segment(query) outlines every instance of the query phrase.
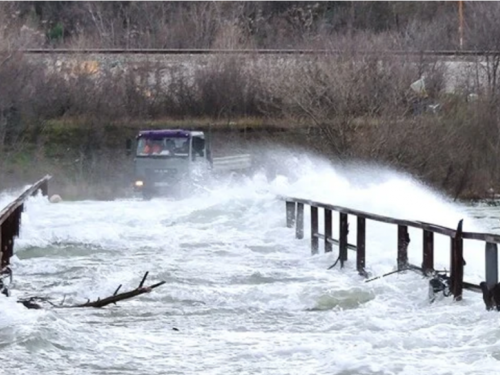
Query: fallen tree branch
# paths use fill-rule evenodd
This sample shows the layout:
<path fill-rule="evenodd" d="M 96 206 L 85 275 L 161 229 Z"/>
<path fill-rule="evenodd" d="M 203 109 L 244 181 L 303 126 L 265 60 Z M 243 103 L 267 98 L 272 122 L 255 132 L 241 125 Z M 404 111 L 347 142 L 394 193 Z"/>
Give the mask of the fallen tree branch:
<path fill-rule="evenodd" d="M 84 304 L 68 305 L 63 305 L 64 301 L 59 305 L 54 304 L 47 299 L 42 297 L 33 297 L 17 301 L 30 309 L 39 309 L 43 307 L 35 302 L 40 301 L 47 302 L 54 308 L 80 308 L 89 307 L 100 308 L 111 304 L 115 304 L 120 301 L 126 300 L 142 294 L 148 293 L 152 290 L 166 283 L 165 280 L 147 287 L 143 287 L 149 272 L 146 272 L 137 288 L 130 291 L 118 294 L 118 292 L 122 286 L 121 283 L 112 295 L 103 299 L 98 298 L 97 300 L 93 301 L 88 300 Z"/>
<path fill-rule="evenodd" d="M 123 300 L 132 298 L 141 294 L 148 293 L 153 289 L 164 284 L 166 282 L 164 281 L 147 287 L 143 287 L 137 288 L 131 291 L 122 293 L 102 299 L 102 300 L 98 298 L 96 301 L 89 301 L 83 304 L 74 305 L 68 306 L 59 306 L 63 308 L 91 307 L 100 308 L 110 304 L 118 302 Z"/>
<path fill-rule="evenodd" d="M 115 304 L 120 301 L 132 298 L 141 294 L 148 293 L 155 288 L 165 284 L 165 280 L 147 287 L 143 286 L 149 273 L 150 272 L 146 272 L 143 277 L 138 287 L 131 291 L 125 292 L 118 294 L 118 292 L 122 286 L 121 283 L 112 296 L 102 299 L 99 298 L 95 301 L 89 301 L 89 300 L 85 303 L 76 305 L 72 305 L 60 306 L 62 308 L 74 308 L 89 307 L 100 308 L 110 304 Z"/>

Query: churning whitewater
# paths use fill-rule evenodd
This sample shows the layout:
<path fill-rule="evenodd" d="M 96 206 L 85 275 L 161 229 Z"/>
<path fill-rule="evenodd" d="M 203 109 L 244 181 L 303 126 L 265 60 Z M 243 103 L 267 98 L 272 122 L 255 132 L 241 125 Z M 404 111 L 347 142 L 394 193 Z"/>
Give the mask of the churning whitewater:
<path fill-rule="evenodd" d="M 291 195 L 359 209 L 383 215 L 419 220 L 454 227 L 463 218 L 465 231 L 495 231 L 499 215 L 494 208 L 468 207 L 455 204 L 405 175 L 375 166 L 354 165 L 340 169 L 311 156 L 275 155 L 269 162 L 272 175 L 264 170 L 246 179 L 208 184 L 193 197 L 177 201 L 167 199 L 64 202 L 52 205 L 44 196 L 31 197 L 22 218 L 21 234 L 15 245 L 13 298 L 0 298 L 0 346 L 2 374 L 353 374 L 496 374 L 500 355 L 500 328 L 497 313 L 486 312 L 480 294 L 464 291 L 464 301 L 453 303 L 450 298 L 428 304 L 428 280 L 410 271 L 367 283 L 355 272 L 352 251 L 346 268 L 326 270 L 337 259 L 337 249 L 327 255 L 310 256 L 310 239 L 296 240 L 292 229 L 285 228 L 285 207 L 277 195 Z M 101 309 L 26 310 L 16 299 L 33 295 L 50 297 L 53 302 L 79 302 L 111 295 L 120 283 L 125 291 L 136 287 L 147 270 L 151 284 L 164 279 L 167 283 L 151 293 Z M 396 264 L 396 226 L 367 222 L 367 271 L 374 276 L 393 270 Z M 484 257 L 482 244 L 465 241 L 465 281 L 478 282 L 483 278 Z M 436 268 L 448 266 L 450 239 L 436 235 Z M 421 264 L 421 232 L 410 230 L 409 262 Z M 15 197 L 18 192 L 0 194 L 2 207 Z M 355 221 L 350 225 L 349 242 L 355 243 Z"/>

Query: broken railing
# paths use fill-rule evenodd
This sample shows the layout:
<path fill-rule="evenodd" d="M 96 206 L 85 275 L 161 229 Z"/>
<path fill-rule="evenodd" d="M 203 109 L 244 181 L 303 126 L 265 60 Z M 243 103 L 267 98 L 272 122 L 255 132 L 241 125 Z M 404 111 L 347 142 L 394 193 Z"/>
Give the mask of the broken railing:
<path fill-rule="evenodd" d="M 0 293 L 9 296 L 8 288 L 3 284 L 3 278 L 8 277 L 12 278 L 12 272 L 10 268 L 10 259 L 13 255 L 14 243 L 14 238 L 20 235 L 21 215 L 24 209 L 24 204 L 27 198 L 34 195 L 40 190 L 43 196 L 48 196 L 48 182 L 52 177 L 47 175 L 28 188 L 0 212 Z M 43 308 L 40 302 L 46 302 L 54 308 L 83 308 L 90 307 L 99 308 L 138 296 L 148 292 L 166 283 L 164 280 L 149 286 L 143 286 L 149 273 L 146 271 L 138 287 L 129 291 L 118 293 L 122 286 L 120 283 L 113 295 L 105 298 L 78 304 L 64 304 L 64 299 L 58 306 L 51 302 L 49 298 L 36 296 L 22 299 L 16 302 L 21 303 L 27 308 L 32 309 L 39 309 Z M 176 327 L 172 329 L 178 330 Z"/>
<path fill-rule="evenodd" d="M 323 239 L 325 252 L 332 252 L 332 244 L 338 245 L 340 266 L 343 267 L 348 258 L 348 250 L 354 250 L 356 254 L 356 268 L 360 275 L 367 277 L 365 269 L 366 263 L 366 230 L 367 220 L 396 225 L 398 229 L 396 246 L 397 250 L 397 268 L 399 272 L 408 269 L 419 271 L 426 275 L 434 274 L 434 233 L 450 237 L 450 291 L 456 300 L 461 300 L 463 288 L 480 292 L 481 288 L 475 284 L 464 282 L 463 240 L 467 239 L 483 241 L 485 245 L 485 277 L 487 286 L 491 288 L 498 283 L 498 252 L 497 245 L 500 241 L 500 235 L 483 233 L 463 232 L 461 219 L 456 229 L 449 228 L 419 221 L 411 221 L 384 216 L 339 206 L 290 197 L 279 197 L 286 202 L 286 225 L 290 228 L 295 227 L 295 234 L 297 239 L 304 239 L 304 206 L 310 206 L 311 254 L 319 254 L 319 241 Z M 409 263 L 408 258 L 408 247 L 410 240 L 408 228 L 422 229 L 423 241 L 423 261 L 421 266 L 416 266 Z M 348 244 L 349 215 L 354 216 L 357 223 L 356 244 Z M 332 213 L 337 212 L 339 217 L 338 239 L 333 238 Z M 324 233 L 319 232 L 319 212 L 322 208 L 324 215 Z"/>
<path fill-rule="evenodd" d="M 10 259 L 13 254 L 14 242 L 14 238 L 18 236 L 20 232 L 21 216 L 24 209 L 24 203 L 26 199 L 40 191 L 44 196 L 48 196 L 48 182 L 52 177 L 47 175 L 29 187 L 13 201 L 0 211 L 0 274 L 7 272 L 10 273 L 10 269 L 8 267 L 10 263 Z"/>

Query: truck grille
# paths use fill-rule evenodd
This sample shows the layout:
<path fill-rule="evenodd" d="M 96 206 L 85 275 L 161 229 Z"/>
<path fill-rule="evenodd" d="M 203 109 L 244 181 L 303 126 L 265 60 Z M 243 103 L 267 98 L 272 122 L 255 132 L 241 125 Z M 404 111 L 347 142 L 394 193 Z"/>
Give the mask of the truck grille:
<path fill-rule="evenodd" d="M 148 169 L 146 172 L 149 179 L 153 181 L 161 181 L 174 178 L 177 174 L 177 169 L 171 168 L 168 168 L 164 169 Z"/>
<path fill-rule="evenodd" d="M 177 173 L 177 169 L 169 168 L 171 169 L 154 169 L 153 172 L 158 175 L 174 175 Z"/>

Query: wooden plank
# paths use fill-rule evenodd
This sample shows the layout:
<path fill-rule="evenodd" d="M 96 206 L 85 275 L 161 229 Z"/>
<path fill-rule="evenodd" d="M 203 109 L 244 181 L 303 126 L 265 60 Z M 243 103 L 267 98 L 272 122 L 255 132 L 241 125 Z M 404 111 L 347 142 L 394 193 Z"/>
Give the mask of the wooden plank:
<path fill-rule="evenodd" d="M 8 258 L 6 253 L 5 241 L 6 235 L 3 234 L 6 232 L 6 225 L 8 224 L 0 224 L 0 271 L 5 267 L 9 265 L 10 261 L 10 260 L 9 256 Z"/>
<path fill-rule="evenodd" d="M 397 264 L 398 270 L 402 270 L 407 268 L 408 264 L 408 247 L 410 240 L 408 232 L 408 227 L 404 225 L 398 225 L 398 235 L 397 239 L 398 243 L 397 248 L 398 248 L 397 259 Z"/>
<path fill-rule="evenodd" d="M 296 228 L 296 238 L 299 239 L 303 239 L 304 235 L 304 204 L 302 203 L 297 203 L 297 207 Z"/>
<path fill-rule="evenodd" d="M 296 204 L 295 202 L 288 202 L 287 200 L 286 205 L 286 224 L 287 228 L 292 228 L 295 223 L 295 214 L 296 208 L 295 210 Z"/>
<path fill-rule="evenodd" d="M 425 274 L 426 274 L 434 270 L 434 233 L 425 229 L 423 232 L 423 262 L 422 266 Z"/>
<path fill-rule="evenodd" d="M 3 209 L 0 213 L 0 225 L 30 196 L 36 194 L 37 191 L 41 189 L 41 186 L 47 183 L 52 177 L 47 175 L 28 188 L 18 197 Z"/>
<path fill-rule="evenodd" d="M 316 235 L 318 232 L 318 208 L 311 205 L 310 209 L 311 231 L 311 254 L 313 255 L 318 254 L 319 250 L 319 240 L 317 236 Z"/>
<path fill-rule="evenodd" d="M 348 253 L 347 249 L 348 239 L 348 215 L 345 213 L 340 213 L 339 216 L 339 255 L 341 264 L 341 268 L 343 268 L 344 262 L 348 260 Z"/>
<path fill-rule="evenodd" d="M 455 300 L 459 301 L 462 299 L 463 285 L 463 273 L 464 269 L 463 248 L 462 230 L 463 220 L 460 221 L 457 227 L 457 232 L 455 238 L 451 238 L 451 256 L 450 279 L 450 290 L 453 295 Z"/>
<path fill-rule="evenodd" d="M 365 256 L 366 256 L 365 252 L 366 232 L 366 219 L 362 217 L 357 217 L 357 238 L 356 245 L 357 249 L 356 258 L 356 267 L 359 274 L 365 276 L 367 275 L 365 269 Z"/>
<path fill-rule="evenodd" d="M 317 238 L 322 239 L 327 242 L 333 245 L 339 245 L 339 241 L 337 239 L 325 237 L 325 235 L 320 233 L 319 233 L 315 235 Z M 355 245 L 348 243 L 347 246 L 348 250 L 351 250 L 356 251 L 357 249 L 356 245 Z"/>
<path fill-rule="evenodd" d="M 50 178 L 48 179 L 46 179 L 44 178 L 41 183 L 40 186 L 40 191 L 43 197 L 44 196 L 48 196 L 48 182 Z"/>
<path fill-rule="evenodd" d="M 332 243 L 327 240 L 332 237 L 332 211 L 325 208 L 324 213 L 324 231 L 325 235 L 324 242 L 324 249 L 325 253 L 330 252 L 332 252 Z"/>
<path fill-rule="evenodd" d="M 496 243 L 500 243 L 500 235 L 493 234 L 487 233 L 466 232 L 465 232 L 462 233 L 462 238 L 465 239 L 481 240 L 487 242 Z"/>
<path fill-rule="evenodd" d="M 412 221 L 394 218 L 348 208 L 304 199 L 289 197 L 283 197 L 283 199 L 321 208 L 356 216 L 371 220 L 390 224 L 401 225 L 414 228 L 425 229 L 437 233 L 449 236 L 455 236 L 455 230 L 434 224 L 427 223 L 419 221 Z M 500 236 L 497 237 L 500 243 Z"/>
<path fill-rule="evenodd" d="M 361 211 L 348 208 L 309 200 L 298 198 L 281 196 L 278 198 L 293 202 L 298 202 L 337 212 L 340 212 L 353 215 L 367 219 L 390 224 L 402 225 L 444 235 L 451 237 L 455 237 L 456 230 L 439 225 L 418 221 L 414 221 L 398 219 L 375 214 Z M 500 235 L 488 233 L 462 232 L 461 238 L 468 239 L 479 240 L 494 243 L 500 243 Z"/>
<path fill-rule="evenodd" d="M 472 292 L 481 293 L 482 295 L 482 290 L 480 286 L 479 285 L 463 281 L 463 288 L 469 290 L 474 291 Z"/>
<path fill-rule="evenodd" d="M 498 282 L 498 247 L 496 243 L 488 243 L 488 241 L 485 245 L 485 268 L 486 282 L 489 289 L 493 288 Z"/>
<path fill-rule="evenodd" d="M 13 255 L 13 243 L 15 230 L 14 225 L 14 215 L 10 215 L 1 225 L 0 241 L 2 245 L 2 263 L 0 266 L 0 270 L 6 267 L 10 264 L 10 259 Z"/>

